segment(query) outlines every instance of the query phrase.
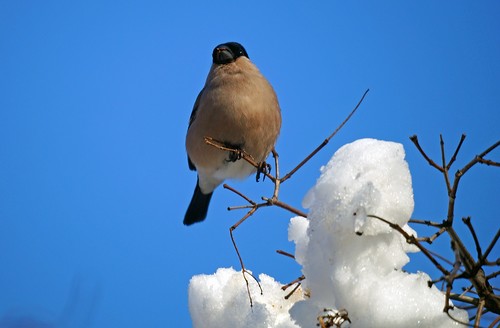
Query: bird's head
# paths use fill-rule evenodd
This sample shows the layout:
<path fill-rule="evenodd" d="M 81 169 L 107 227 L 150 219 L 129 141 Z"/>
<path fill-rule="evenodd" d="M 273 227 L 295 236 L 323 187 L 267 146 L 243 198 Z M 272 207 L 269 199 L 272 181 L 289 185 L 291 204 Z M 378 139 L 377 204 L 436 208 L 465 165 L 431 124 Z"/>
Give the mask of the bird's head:
<path fill-rule="evenodd" d="M 235 61 L 238 58 L 242 56 L 249 58 L 247 53 L 244 47 L 240 44 L 236 42 L 226 42 L 228 43 L 221 44 L 215 47 L 212 55 L 213 59 L 213 63 L 219 65 L 231 63 Z"/>

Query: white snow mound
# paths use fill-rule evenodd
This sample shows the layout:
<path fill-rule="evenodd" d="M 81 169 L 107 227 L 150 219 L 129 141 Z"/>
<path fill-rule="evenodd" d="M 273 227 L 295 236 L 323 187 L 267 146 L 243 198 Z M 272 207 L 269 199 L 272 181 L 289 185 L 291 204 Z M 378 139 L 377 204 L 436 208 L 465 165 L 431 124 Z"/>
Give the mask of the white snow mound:
<path fill-rule="evenodd" d="M 264 294 L 261 294 L 257 284 L 252 278 L 248 276 L 253 303 L 253 308 L 250 304 L 245 282 L 241 272 L 230 268 L 219 268 L 214 275 L 197 275 L 192 278 L 189 285 L 189 307 L 194 327 L 214 328 L 227 327 L 270 328 L 299 328 L 291 319 L 288 311 L 293 304 L 302 298 L 300 290 L 287 300 L 283 298 L 289 293 L 280 289 L 282 285 L 270 277 L 264 274 L 259 275 L 259 280 Z"/>
<path fill-rule="evenodd" d="M 442 312 L 444 305 L 444 294 L 434 287 L 429 288 L 427 283 L 430 279 L 426 273 L 411 274 L 403 272 L 402 268 L 409 260 L 406 252 L 418 250 L 407 244 L 399 232 L 392 230 L 387 224 L 366 215 L 375 215 L 404 227 L 405 231 L 416 236 L 415 232 L 407 225 L 414 207 L 411 177 L 407 163 L 404 159 L 405 153 L 401 144 L 371 139 L 363 139 L 344 146 L 338 150 L 328 164 L 321 169 L 321 175 L 316 184 L 306 195 L 303 204 L 310 209 L 308 218 L 295 218 L 291 220 L 288 237 L 296 243 L 297 260 L 303 267 L 303 272 L 306 278 L 302 286 L 310 292 L 311 298 L 297 303 L 291 310 L 292 316 L 301 327 L 314 327 L 316 317 L 326 309 L 346 309 L 353 324 L 341 327 L 458 327 L 459 325 Z M 467 312 L 455 310 L 451 313 L 455 318 L 467 322 Z"/>

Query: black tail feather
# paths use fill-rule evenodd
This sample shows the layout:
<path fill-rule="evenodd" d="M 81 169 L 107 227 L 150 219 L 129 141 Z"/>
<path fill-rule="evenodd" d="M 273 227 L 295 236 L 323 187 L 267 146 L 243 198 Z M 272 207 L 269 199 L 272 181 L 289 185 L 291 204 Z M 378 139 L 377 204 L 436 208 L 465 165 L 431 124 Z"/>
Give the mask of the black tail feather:
<path fill-rule="evenodd" d="M 185 215 L 183 223 L 186 225 L 191 225 L 195 223 L 203 221 L 206 218 L 210 201 L 213 193 L 205 194 L 202 193 L 200 188 L 198 182 L 197 183 L 191 201 Z"/>

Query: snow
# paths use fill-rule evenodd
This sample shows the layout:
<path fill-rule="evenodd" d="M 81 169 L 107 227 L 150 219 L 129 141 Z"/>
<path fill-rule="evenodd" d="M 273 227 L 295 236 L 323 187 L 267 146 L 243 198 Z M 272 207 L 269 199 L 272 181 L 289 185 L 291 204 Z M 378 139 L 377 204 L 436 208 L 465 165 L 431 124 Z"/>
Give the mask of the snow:
<path fill-rule="evenodd" d="M 288 301 L 282 298 L 288 293 L 281 290 L 281 285 L 272 278 L 262 273 L 259 277 L 264 292 L 262 296 L 255 282 L 250 281 L 251 292 L 254 299 L 254 307 L 250 308 L 245 283 L 241 273 L 230 269 L 220 269 L 213 275 L 199 275 L 192 278 L 189 288 L 189 305 L 194 327 L 316 327 L 318 317 L 327 309 L 333 311 L 346 310 L 351 323 L 345 322 L 341 327 L 460 327 L 458 323 L 450 319 L 442 310 L 444 306 L 444 294 L 435 287 L 428 288 L 429 275 L 422 272 L 414 274 L 403 272 L 402 267 L 410 261 L 406 253 L 417 251 L 416 247 L 407 244 L 399 232 L 393 230 L 385 223 L 367 215 L 376 215 L 401 226 L 410 234 L 417 235 L 407 224 L 414 207 L 411 177 L 402 144 L 371 139 L 361 139 L 339 149 L 327 165 L 321 168 L 321 175 L 316 184 L 305 196 L 303 206 L 309 209 L 308 218 L 296 217 L 291 219 L 289 227 L 289 240 L 295 243 L 295 256 L 306 278 L 302 283 L 302 287 Z M 467 323 L 466 311 L 456 309 L 450 312 L 453 317 Z"/>
<path fill-rule="evenodd" d="M 301 299 L 301 292 L 294 294 L 287 301 L 283 298 L 289 293 L 281 290 L 282 285 L 270 277 L 264 274 L 259 275 L 259 281 L 264 292 L 262 295 L 256 283 L 248 275 L 253 304 L 250 308 L 246 286 L 242 273 L 231 268 L 219 268 L 214 275 L 197 275 L 191 279 L 189 287 L 189 307 L 194 327 L 247 327 L 251 328 L 264 327 L 289 328 L 299 328 L 290 318 L 288 311 L 292 305 Z"/>

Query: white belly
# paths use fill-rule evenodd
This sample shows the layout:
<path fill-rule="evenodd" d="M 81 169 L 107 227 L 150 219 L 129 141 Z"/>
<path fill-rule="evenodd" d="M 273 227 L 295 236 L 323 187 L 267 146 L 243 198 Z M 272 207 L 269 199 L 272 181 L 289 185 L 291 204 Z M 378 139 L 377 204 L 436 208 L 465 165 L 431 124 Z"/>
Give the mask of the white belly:
<path fill-rule="evenodd" d="M 221 180 L 232 179 L 243 179 L 251 174 L 257 170 L 242 158 L 234 162 L 229 162 L 225 165 L 222 166 L 214 172 L 214 177 Z"/>

